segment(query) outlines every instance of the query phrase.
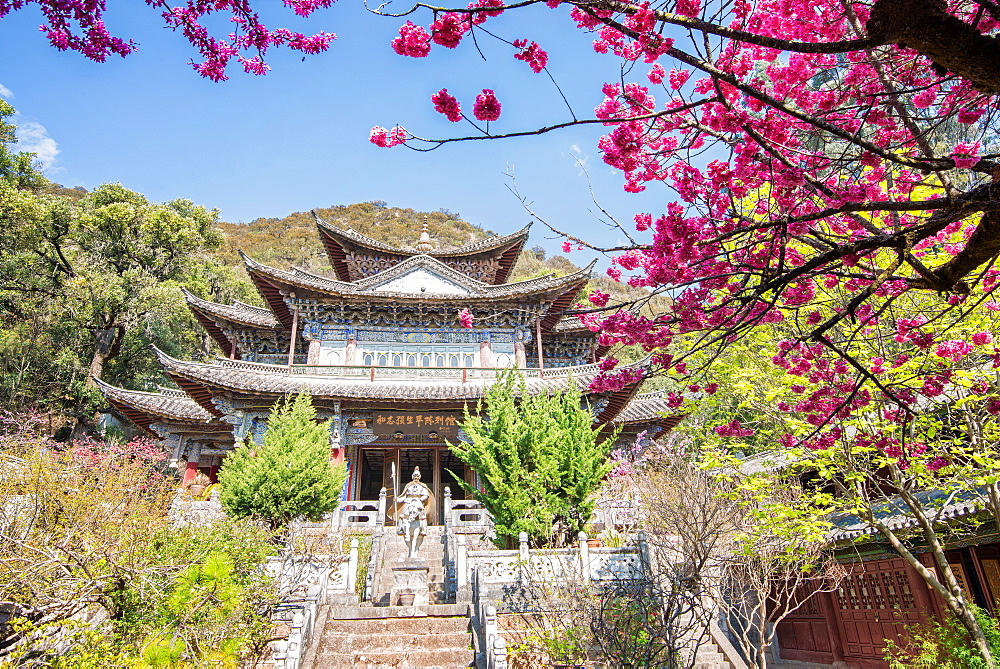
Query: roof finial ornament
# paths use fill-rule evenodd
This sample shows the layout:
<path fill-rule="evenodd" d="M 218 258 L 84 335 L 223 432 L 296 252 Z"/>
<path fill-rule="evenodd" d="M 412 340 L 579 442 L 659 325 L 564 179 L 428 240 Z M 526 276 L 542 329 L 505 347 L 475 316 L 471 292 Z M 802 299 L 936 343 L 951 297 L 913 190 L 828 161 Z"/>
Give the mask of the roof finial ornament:
<path fill-rule="evenodd" d="M 433 250 L 433 245 L 430 239 L 426 213 L 423 217 L 420 236 L 415 249 L 423 253 L 427 253 Z"/>

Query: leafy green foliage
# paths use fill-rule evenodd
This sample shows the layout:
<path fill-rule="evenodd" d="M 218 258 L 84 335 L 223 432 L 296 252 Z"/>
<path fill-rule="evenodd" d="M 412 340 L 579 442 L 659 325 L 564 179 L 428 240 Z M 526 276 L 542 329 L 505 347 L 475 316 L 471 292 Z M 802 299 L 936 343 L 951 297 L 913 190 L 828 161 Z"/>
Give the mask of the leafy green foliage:
<path fill-rule="evenodd" d="M 125 445 L 90 440 L 65 450 L 33 431 L 39 417 L 25 416 L 5 423 L 0 431 L 0 458 L 5 474 L 0 479 L 0 523 L 4 528 L 4 541 L 0 543 L 0 597 L 16 620 L 0 625 L 0 664 L 18 666 L 28 663 L 58 667 L 174 666 L 180 658 L 190 667 L 210 663 L 231 667 L 254 651 L 269 623 L 269 612 L 278 595 L 274 584 L 259 567 L 275 550 L 271 534 L 253 522 L 226 520 L 207 527 L 178 527 L 167 522 L 166 511 L 177 481 L 159 472 L 158 461 L 140 444 Z M 105 623 L 96 627 L 92 620 L 103 611 Z"/>
<path fill-rule="evenodd" d="M 119 184 L 104 184 L 91 193 L 49 184 L 31 168 L 31 154 L 13 154 L 14 129 L 3 119 L 13 111 L 5 102 L 0 109 L 0 350 L 0 401 L 13 410 L 43 405 L 85 419 L 101 401 L 89 378 L 104 376 L 107 365 L 121 359 L 108 370 L 112 383 L 142 387 L 158 376 L 149 343 L 171 347 L 167 342 L 179 339 L 192 350 L 194 342 L 174 334 L 194 330 L 194 321 L 185 309 L 178 288 L 223 240 L 215 225 L 216 213 L 182 199 L 157 205 Z"/>
<path fill-rule="evenodd" d="M 264 520 L 276 529 L 299 517 L 315 521 L 336 508 L 347 472 L 343 464 L 332 465 L 329 458 L 329 437 L 327 425 L 315 422 L 316 413 L 308 394 L 303 393 L 275 404 L 269 417 L 263 447 L 246 446 L 238 448 L 227 457 L 219 473 L 221 492 L 220 500 L 228 514 L 238 518 L 248 517 Z"/>
<path fill-rule="evenodd" d="M 481 490 L 464 483 L 463 488 L 486 507 L 494 520 L 497 546 L 516 547 L 519 532 L 527 532 L 533 545 L 543 545 L 554 539 L 558 541 L 572 540 L 592 515 L 594 503 L 592 495 L 610 469 L 608 456 L 616 434 L 600 441 L 590 411 L 583 407 L 581 393 L 573 383 L 568 391 L 552 395 L 527 393 L 523 381 L 516 371 L 510 370 L 501 374 L 480 403 L 477 416 L 467 409 L 461 426 L 472 441 L 449 444 L 456 456 L 478 473 L 483 486 Z"/>
<path fill-rule="evenodd" d="M 906 632 L 909 642 L 901 646 L 890 639 L 887 643 L 885 658 L 891 669 L 985 669 L 988 665 L 971 641 L 969 633 L 954 616 L 950 616 L 942 623 L 933 620 L 928 623 L 909 627 Z M 973 607 L 976 619 L 982 629 L 994 657 L 1000 656 L 1000 627 L 995 619 L 979 607 Z"/>

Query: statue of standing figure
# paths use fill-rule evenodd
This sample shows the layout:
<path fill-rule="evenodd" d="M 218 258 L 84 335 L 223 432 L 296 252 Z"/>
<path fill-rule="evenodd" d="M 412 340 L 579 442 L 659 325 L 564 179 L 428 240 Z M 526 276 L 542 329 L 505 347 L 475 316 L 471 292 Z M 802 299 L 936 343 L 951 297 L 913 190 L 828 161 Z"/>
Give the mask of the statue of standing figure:
<path fill-rule="evenodd" d="M 419 467 L 415 467 L 411 482 L 406 485 L 401 495 L 401 507 L 397 517 L 398 528 L 397 533 L 403 536 L 408 549 L 407 559 L 415 558 L 426 533 L 428 512 L 427 506 L 431 496 L 431 490 L 422 482 Z"/>

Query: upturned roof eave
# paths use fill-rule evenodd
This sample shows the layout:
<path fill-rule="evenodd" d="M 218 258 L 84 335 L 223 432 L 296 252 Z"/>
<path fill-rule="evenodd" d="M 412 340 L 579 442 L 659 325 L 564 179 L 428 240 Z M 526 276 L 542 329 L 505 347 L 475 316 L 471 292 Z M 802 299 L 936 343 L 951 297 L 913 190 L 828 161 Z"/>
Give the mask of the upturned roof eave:
<path fill-rule="evenodd" d="M 182 292 L 188 305 L 189 309 L 200 311 L 210 318 L 217 319 L 236 325 L 269 329 L 278 329 L 282 326 L 270 310 L 239 302 L 229 305 L 213 302 L 199 297 L 182 287 Z"/>
<path fill-rule="evenodd" d="M 130 415 L 125 416 L 144 429 L 151 432 L 148 426 L 160 419 L 185 423 L 206 425 L 215 422 L 212 416 L 193 400 L 187 397 L 176 397 L 159 393 L 131 390 L 111 385 L 98 379 L 93 379 L 102 393 L 117 408 L 125 413 L 129 410 L 147 416 L 147 421 L 137 421 Z"/>

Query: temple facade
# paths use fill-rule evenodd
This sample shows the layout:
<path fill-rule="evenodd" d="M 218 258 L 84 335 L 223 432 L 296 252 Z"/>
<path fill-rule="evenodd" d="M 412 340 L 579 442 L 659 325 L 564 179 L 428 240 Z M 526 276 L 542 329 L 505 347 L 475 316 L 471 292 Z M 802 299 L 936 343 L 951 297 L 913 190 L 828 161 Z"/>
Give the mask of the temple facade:
<path fill-rule="evenodd" d="M 473 409 L 502 368 L 520 369 L 528 392 L 556 392 L 574 384 L 585 389 L 599 372 L 596 362 L 605 352 L 594 333 L 563 313 L 574 305 L 589 278 L 592 265 L 565 276 L 548 275 L 517 282 L 506 281 L 528 237 L 528 228 L 455 249 L 437 249 L 425 225 L 414 248 L 395 248 L 354 232 L 315 219 L 335 279 L 298 269 L 274 269 L 243 255 L 246 270 L 267 307 L 214 303 L 184 292 L 192 313 L 225 354 L 212 362 L 183 361 L 157 351 L 164 372 L 178 386 L 145 393 L 97 383 L 117 412 L 161 440 L 188 481 L 200 470 L 213 478 L 227 451 L 262 440 L 272 405 L 287 394 L 309 391 L 320 418 L 329 421 L 331 458 L 345 460 L 349 473 L 344 500 L 375 500 L 383 486 L 392 491 L 395 477 L 419 467 L 440 505 L 445 485 L 460 499 L 457 477 L 474 484 L 475 476 L 449 450 L 446 442 L 465 439 L 459 427 L 465 406 Z M 622 440 L 632 440 L 643 431 L 651 439 L 677 420 L 664 417 L 666 402 L 658 393 L 639 395 L 639 381 L 615 392 L 587 395 L 596 425 L 610 429 L 622 426 Z M 463 327 L 458 315 L 466 310 L 472 317 L 472 327 Z"/>

